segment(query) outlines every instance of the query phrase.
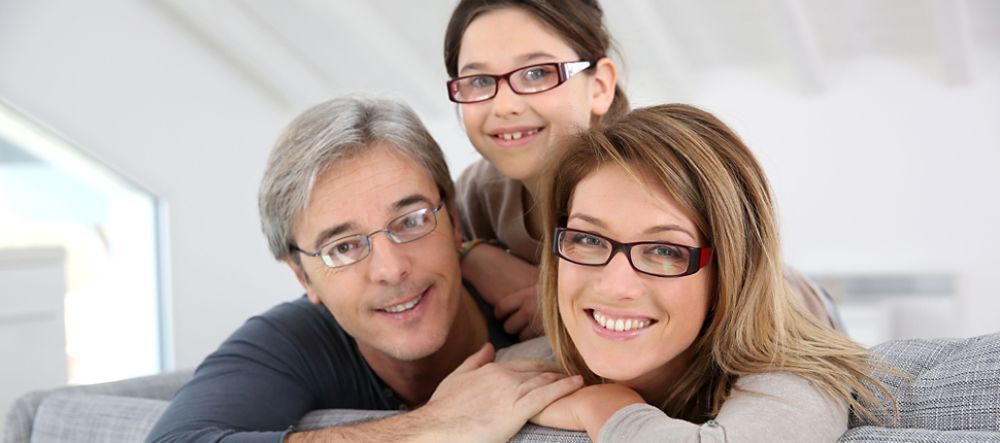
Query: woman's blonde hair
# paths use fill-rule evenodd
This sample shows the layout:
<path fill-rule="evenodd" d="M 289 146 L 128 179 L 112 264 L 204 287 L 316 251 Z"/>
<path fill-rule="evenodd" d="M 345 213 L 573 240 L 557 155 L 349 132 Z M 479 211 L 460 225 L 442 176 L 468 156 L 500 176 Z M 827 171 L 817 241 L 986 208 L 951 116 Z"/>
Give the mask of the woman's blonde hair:
<path fill-rule="evenodd" d="M 693 221 L 715 251 L 716 291 L 700 334 L 693 344 L 693 365 L 667 390 L 665 402 L 658 406 L 670 416 L 700 423 L 714 417 L 741 375 L 768 372 L 786 372 L 808 379 L 831 398 L 846 402 L 857 413 L 876 421 L 872 408 L 887 409 L 877 398 L 892 398 L 875 376 L 868 350 L 813 318 L 795 298 L 783 275 L 777 224 L 767 178 L 751 152 L 729 128 L 711 114 L 688 105 L 670 104 L 637 109 L 603 127 L 596 127 L 567 139 L 550 165 L 542 185 L 544 228 L 550 233 L 565 221 L 574 189 L 581 180 L 604 165 L 620 166 L 643 184 L 664 189 Z M 589 384 L 604 381 L 588 369 L 568 334 L 558 312 L 558 257 L 546 252 L 541 261 L 543 319 L 556 359 L 571 374 L 582 374 Z M 543 250 L 552 251 L 552 236 L 546 235 Z"/>

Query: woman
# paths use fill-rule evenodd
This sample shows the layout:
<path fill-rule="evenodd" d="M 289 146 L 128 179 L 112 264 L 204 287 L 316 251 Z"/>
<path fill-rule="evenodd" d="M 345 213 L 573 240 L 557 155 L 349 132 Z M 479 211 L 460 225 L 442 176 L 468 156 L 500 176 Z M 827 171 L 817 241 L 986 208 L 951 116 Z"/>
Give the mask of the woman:
<path fill-rule="evenodd" d="M 767 180 L 753 155 L 723 123 L 704 111 L 686 105 L 663 105 L 635 110 L 607 127 L 590 130 L 568 140 L 544 184 L 543 224 L 554 236 L 546 238 L 546 248 L 553 253 L 542 258 L 543 315 L 550 343 L 558 362 L 571 374 L 581 374 L 590 385 L 552 404 L 534 420 L 541 424 L 586 431 L 597 441 L 835 441 L 847 428 L 848 407 L 865 416 L 880 405 L 874 393 L 888 394 L 872 375 L 867 350 L 806 313 L 783 278 L 777 227 Z"/>

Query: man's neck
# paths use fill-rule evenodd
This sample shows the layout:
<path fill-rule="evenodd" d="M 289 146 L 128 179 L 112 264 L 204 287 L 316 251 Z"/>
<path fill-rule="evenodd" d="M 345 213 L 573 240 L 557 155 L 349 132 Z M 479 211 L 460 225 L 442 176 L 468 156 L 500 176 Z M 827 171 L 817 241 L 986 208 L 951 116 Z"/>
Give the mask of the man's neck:
<path fill-rule="evenodd" d="M 470 355 L 479 350 L 488 339 L 488 332 L 485 319 L 475 300 L 463 286 L 461 291 L 459 308 L 445 342 L 439 350 L 421 359 L 412 361 L 401 361 L 359 343 L 359 349 L 371 368 L 396 394 L 403 403 L 411 407 L 419 406 L 427 402 L 441 381 Z"/>

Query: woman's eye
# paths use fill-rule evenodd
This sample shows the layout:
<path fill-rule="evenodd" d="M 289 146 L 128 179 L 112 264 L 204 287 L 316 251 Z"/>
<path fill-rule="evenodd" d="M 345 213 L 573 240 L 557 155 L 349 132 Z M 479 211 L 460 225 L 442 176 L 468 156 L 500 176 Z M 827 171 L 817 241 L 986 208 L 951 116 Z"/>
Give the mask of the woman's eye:
<path fill-rule="evenodd" d="M 654 257 L 658 259 L 668 259 L 675 260 L 673 259 L 684 260 L 687 254 L 685 250 L 674 246 L 662 244 L 655 245 L 651 245 L 646 251 L 646 254 Z"/>
<path fill-rule="evenodd" d="M 601 238 L 592 235 L 582 234 L 575 234 L 572 239 L 572 243 L 584 246 L 595 247 L 604 245 Z"/>

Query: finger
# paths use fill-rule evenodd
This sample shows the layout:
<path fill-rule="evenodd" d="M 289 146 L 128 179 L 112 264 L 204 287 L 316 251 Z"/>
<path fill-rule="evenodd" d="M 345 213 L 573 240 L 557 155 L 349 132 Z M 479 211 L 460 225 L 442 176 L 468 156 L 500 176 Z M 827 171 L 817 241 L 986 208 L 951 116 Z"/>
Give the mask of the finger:
<path fill-rule="evenodd" d="M 521 308 L 508 317 L 504 322 L 504 330 L 509 334 L 519 334 L 528 324 L 533 316 L 534 312 L 529 312 L 529 309 Z"/>
<path fill-rule="evenodd" d="M 554 372 L 541 372 L 523 380 L 517 388 L 516 398 L 521 398 L 533 390 L 557 381 L 566 377 L 566 375 Z"/>
<path fill-rule="evenodd" d="M 532 390 L 515 402 L 515 411 L 523 415 L 524 419 L 526 420 L 538 414 L 544 408 L 555 401 L 574 392 L 583 386 L 582 376 L 577 375 L 560 379 L 551 383 L 542 385 Z"/>
<path fill-rule="evenodd" d="M 526 327 L 521 330 L 519 334 L 519 338 L 522 342 L 532 338 L 538 337 L 544 334 L 544 329 L 542 321 L 539 315 L 535 315 Z"/>
<path fill-rule="evenodd" d="M 525 301 L 525 297 L 528 293 L 529 288 L 522 288 L 507 295 L 495 303 L 494 308 L 494 314 L 496 318 L 503 319 L 521 307 Z"/>
<path fill-rule="evenodd" d="M 497 365 L 510 370 L 520 372 L 562 372 L 558 365 L 552 361 L 537 359 L 520 358 L 497 363 Z"/>
<path fill-rule="evenodd" d="M 494 357 L 494 349 L 491 343 L 487 342 L 477 351 L 465 359 L 451 374 L 458 374 L 471 371 L 493 361 Z"/>

